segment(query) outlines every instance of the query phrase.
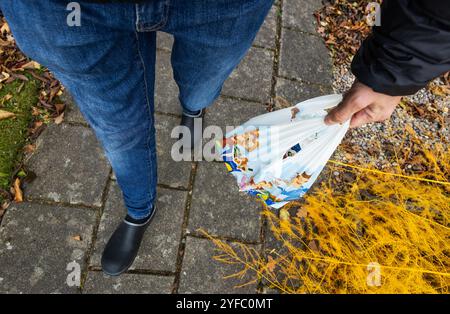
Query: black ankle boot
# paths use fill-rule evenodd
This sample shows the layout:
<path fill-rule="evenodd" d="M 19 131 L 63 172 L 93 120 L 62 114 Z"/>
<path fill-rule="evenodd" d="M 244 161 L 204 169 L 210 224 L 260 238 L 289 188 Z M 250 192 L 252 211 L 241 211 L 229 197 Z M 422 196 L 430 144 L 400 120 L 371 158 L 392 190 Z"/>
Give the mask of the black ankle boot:
<path fill-rule="evenodd" d="M 203 120 L 202 116 L 203 114 L 203 110 L 199 110 L 199 112 L 195 114 L 189 114 L 183 112 L 181 121 L 180 125 L 185 126 L 189 129 L 190 133 L 190 137 L 188 136 L 185 140 L 182 133 L 178 139 L 183 140 L 183 148 L 189 149 L 193 149 L 195 147 L 200 143 L 201 143 L 203 130 Z"/>
<path fill-rule="evenodd" d="M 124 219 L 119 225 L 107 243 L 102 255 L 101 263 L 103 272 L 111 276 L 116 276 L 126 271 L 132 264 L 138 252 L 143 236 L 155 213 L 156 209 L 155 207 L 148 219 L 141 223 L 137 224 Z"/>

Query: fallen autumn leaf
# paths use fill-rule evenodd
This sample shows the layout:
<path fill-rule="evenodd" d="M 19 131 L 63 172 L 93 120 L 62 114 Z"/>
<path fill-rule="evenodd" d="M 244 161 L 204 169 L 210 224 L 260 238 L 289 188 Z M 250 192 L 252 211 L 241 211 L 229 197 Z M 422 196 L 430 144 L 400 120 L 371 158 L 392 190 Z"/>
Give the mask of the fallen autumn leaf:
<path fill-rule="evenodd" d="M 16 178 L 14 182 L 14 201 L 17 202 L 23 202 L 23 193 L 20 187 L 20 179 L 18 178 Z"/>
<path fill-rule="evenodd" d="M 14 116 L 16 115 L 14 113 L 2 110 L 0 110 L 0 120 L 2 120 L 13 117 Z"/>

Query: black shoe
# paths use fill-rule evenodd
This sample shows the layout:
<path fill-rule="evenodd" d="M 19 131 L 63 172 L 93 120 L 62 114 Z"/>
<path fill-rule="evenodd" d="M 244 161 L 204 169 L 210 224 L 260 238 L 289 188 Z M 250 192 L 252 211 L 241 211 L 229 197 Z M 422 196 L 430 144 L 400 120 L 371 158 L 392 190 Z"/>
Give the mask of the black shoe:
<path fill-rule="evenodd" d="M 193 115 L 189 114 L 183 112 L 181 121 L 180 125 L 185 126 L 189 129 L 190 133 L 190 137 L 187 137 L 184 141 L 183 138 L 183 134 L 180 134 L 179 140 L 182 140 L 183 148 L 190 149 L 196 148 L 198 144 L 201 143 L 203 130 L 203 117 L 202 119 L 203 110 L 200 110 L 198 114 Z"/>
<path fill-rule="evenodd" d="M 102 255 L 101 263 L 103 272 L 111 276 L 116 276 L 126 271 L 132 264 L 138 252 L 143 236 L 153 217 L 156 211 L 156 207 L 155 206 L 151 214 L 145 222 L 138 224 L 130 222 L 125 219 L 121 222 L 107 243 Z"/>

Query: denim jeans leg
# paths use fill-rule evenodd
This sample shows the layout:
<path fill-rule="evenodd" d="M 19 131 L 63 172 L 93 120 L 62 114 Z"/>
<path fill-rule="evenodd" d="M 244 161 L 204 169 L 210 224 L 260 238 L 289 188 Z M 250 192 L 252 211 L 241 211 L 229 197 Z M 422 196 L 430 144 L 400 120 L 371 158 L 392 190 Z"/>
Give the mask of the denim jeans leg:
<path fill-rule="evenodd" d="M 175 79 L 179 87 L 180 92 L 179 97 L 182 107 L 188 112 L 194 112 L 209 106 L 219 95 L 224 82 L 249 49 L 254 39 L 273 3 L 273 0 L 217 0 L 213 1 L 193 0 L 188 1 L 182 0 L 171 0 L 168 23 L 162 30 L 174 35 L 174 41 L 171 60 Z"/>
<path fill-rule="evenodd" d="M 26 0 L 2 0 L 1 8 L 21 49 L 30 57 L 50 69 L 71 93 L 74 97 L 81 111 L 101 142 L 116 175 L 118 183 L 123 193 L 124 201 L 130 215 L 137 219 L 148 216 L 155 200 L 156 188 L 156 155 L 153 110 L 154 69 L 156 38 L 155 33 L 137 33 L 135 29 L 135 5 L 130 3 L 100 4 L 81 2 L 81 26 L 69 26 L 66 21 L 68 13 L 65 1 L 53 0 L 30 1 Z"/>

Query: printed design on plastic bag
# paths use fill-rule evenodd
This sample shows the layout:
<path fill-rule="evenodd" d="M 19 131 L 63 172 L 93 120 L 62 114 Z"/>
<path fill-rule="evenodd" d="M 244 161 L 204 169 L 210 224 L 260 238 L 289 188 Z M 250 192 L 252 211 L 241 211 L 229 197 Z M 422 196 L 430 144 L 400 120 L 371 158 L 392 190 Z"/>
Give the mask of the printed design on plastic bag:
<path fill-rule="evenodd" d="M 219 151 L 228 171 L 235 176 L 240 190 L 260 198 L 269 206 L 278 208 L 290 201 L 297 200 L 305 194 L 316 180 L 326 163 L 344 136 L 349 126 L 348 122 L 341 125 L 325 126 L 324 119 L 327 113 L 326 109 L 336 106 L 342 99 L 342 95 L 329 95 L 308 100 L 292 107 L 264 114 L 253 118 L 227 134 L 221 143 L 218 143 Z"/>

